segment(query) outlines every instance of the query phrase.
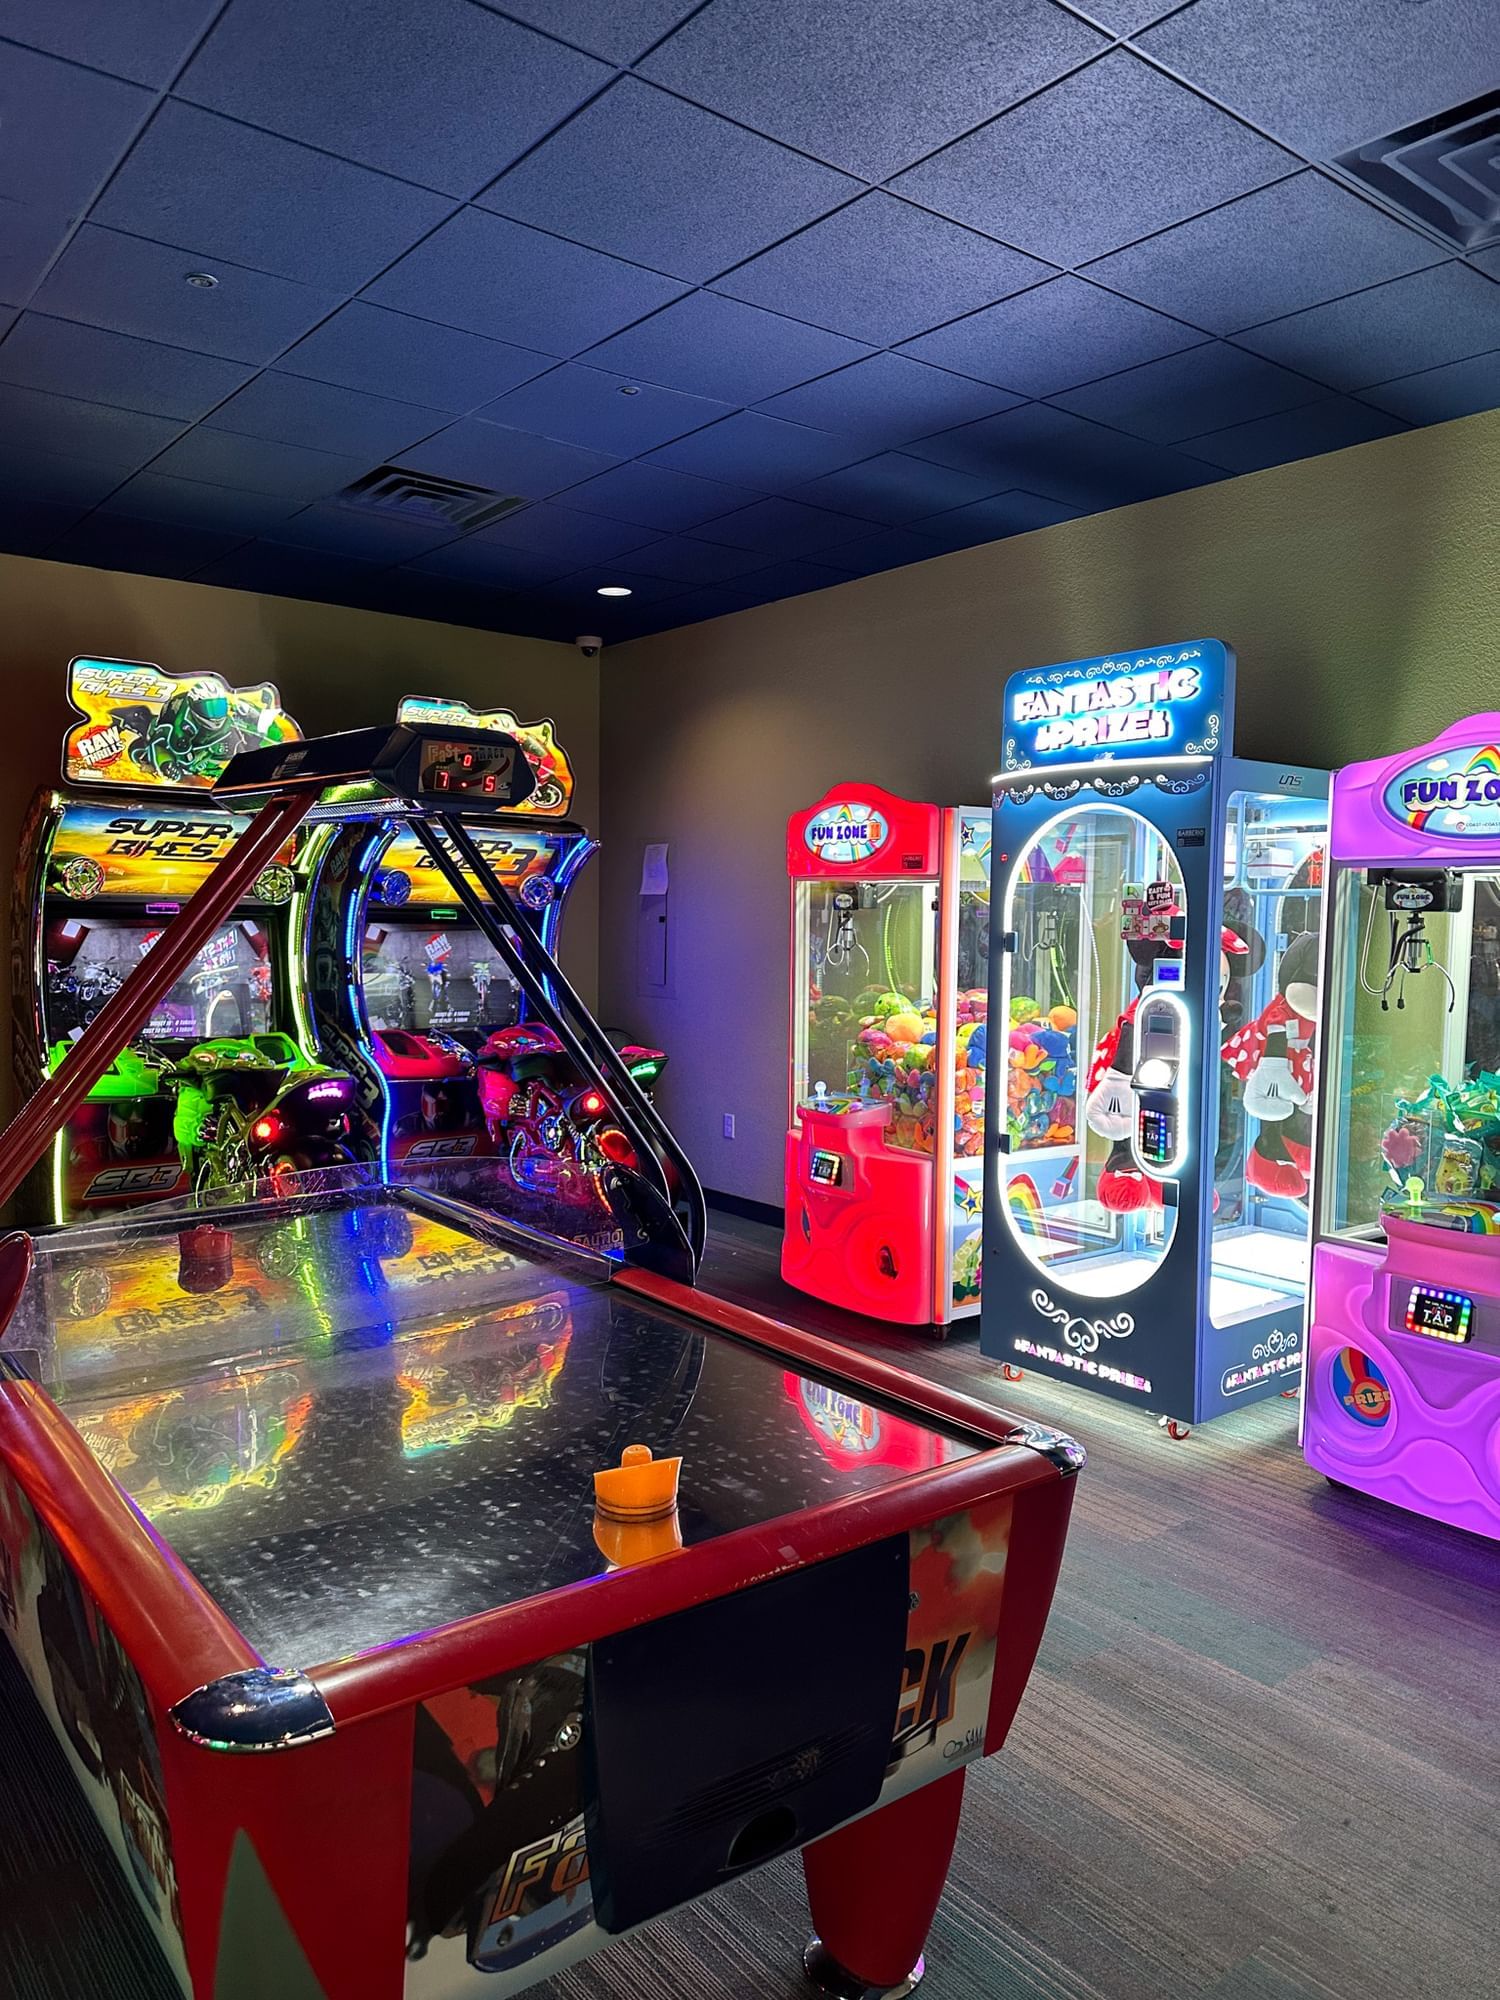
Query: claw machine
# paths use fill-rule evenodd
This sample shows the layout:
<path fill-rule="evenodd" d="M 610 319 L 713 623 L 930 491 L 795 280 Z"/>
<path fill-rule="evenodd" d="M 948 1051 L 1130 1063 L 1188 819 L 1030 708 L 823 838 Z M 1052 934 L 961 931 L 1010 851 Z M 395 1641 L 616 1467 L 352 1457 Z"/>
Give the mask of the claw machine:
<path fill-rule="evenodd" d="M 982 1347 L 1011 1373 L 1029 1368 L 1086 1386 L 1154 1414 L 1174 1436 L 1241 1403 L 1295 1387 L 1300 1372 L 1308 1245 L 1318 941 L 1328 817 L 1327 774 L 1292 764 L 1251 762 L 1232 755 L 1235 662 L 1228 647 L 1209 639 L 1023 671 L 1005 685 L 1003 765 L 993 789 L 997 921 L 991 929 L 990 1015 L 1004 1052 L 989 1068 L 989 1142 Z M 1037 1088 L 1054 1050 L 1053 1088 Z"/>
<path fill-rule="evenodd" d="M 1500 1540 L 1500 748 L 1500 713 L 1461 720 L 1428 745 L 1339 771 L 1333 782 L 1331 909 L 1313 1268 L 1302 1439 L 1306 1460 L 1331 1480 L 1422 1515 Z"/>
<path fill-rule="evenodd" d="M 940 807 L 899 798 L 873 785 L 840 785 L 789 823 L 787 855 L 792 887 L 792 1019 L 783 1275 L 789 1283 L 828 1302 L 887 1321 L 941 1329 L 979 1310 L 990 868 L 989 809 Z"/>

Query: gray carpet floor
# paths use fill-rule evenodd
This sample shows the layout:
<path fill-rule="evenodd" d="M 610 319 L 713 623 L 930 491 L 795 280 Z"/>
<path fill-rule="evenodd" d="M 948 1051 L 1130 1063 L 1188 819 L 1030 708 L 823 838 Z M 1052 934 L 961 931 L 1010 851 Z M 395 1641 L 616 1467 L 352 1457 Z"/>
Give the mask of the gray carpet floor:
<path fill-rule="evenodd" d="M 970 1770 L 964 1831 L 928 1955 L 930 2000 L 1496 2000 L 1500 1979 L 1500 1548 L 1331 1489 L 1300 1460 L 1294 1404 L 1277 1398 L 1172 1441 L 1142 1417 L 1041 1378 L 1002 1384 L 968 1330 L 939 1345 L 816 1307 L 779 1286 L 775 1235 L 756 1224 L 717 1214 L 704 1284 L 724 1295 L 828 1331 L 1076 1434 L 1090 1449 L 1054 1615 L 1006 1752 Z M 153 2000 L 167 1991 L 24 1693 L 0 1684 L 0 1995 L 5 2000 Z M 807 1926 L 798 1864 L 785 1861 L 630 1938 L 538 1991 L 539 2000 L 802 2000 L 796 1960 Z"/>

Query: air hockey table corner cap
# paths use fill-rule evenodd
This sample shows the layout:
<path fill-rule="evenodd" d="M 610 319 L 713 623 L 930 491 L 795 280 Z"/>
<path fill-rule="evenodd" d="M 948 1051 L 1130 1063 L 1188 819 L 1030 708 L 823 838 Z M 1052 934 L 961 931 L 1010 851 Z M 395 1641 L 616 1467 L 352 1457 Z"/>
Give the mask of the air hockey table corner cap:
<path fill-rule="evenodd" d="M 173 1705 L 169 1715 L 180 1734 L 201 1747 L 236 1753 L 255 1753 L 296 1747 L 334 1734 L 334 1719 L 319 1689 L 299 1670 L 262 1666 L 227 1674 L 193 1691 Z"/>

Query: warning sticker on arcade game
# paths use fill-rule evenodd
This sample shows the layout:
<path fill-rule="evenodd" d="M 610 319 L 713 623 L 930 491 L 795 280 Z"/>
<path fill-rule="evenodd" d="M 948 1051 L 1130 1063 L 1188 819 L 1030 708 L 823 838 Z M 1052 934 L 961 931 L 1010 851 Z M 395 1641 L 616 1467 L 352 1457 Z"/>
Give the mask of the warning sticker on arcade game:
<path fill-rule="evenodd" d="M 66 785 L 208 789 L 234 754 L 263 745 L 296 740 L 302 732 L 281 707 L 279 693 L 271 683 L 236 689 L 215 672 L 174 675 L 148 663 L 79 657 L 70 662 L 68 692 L 73 707 L 83 719 L 69 728 L 64 743 L 63 778 Z"/>

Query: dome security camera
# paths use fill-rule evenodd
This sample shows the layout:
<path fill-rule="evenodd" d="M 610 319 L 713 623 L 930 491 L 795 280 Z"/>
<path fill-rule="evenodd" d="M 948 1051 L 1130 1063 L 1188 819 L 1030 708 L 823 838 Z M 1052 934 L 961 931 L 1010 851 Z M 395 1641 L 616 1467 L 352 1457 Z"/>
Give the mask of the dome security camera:
<path fill-rule="evenodd" d="M 603 646 L 603 639 L 596 635 L 579 635 L 575 640 L 575 644 L 583 656 L 591 659 L 597 657 Z"/>

